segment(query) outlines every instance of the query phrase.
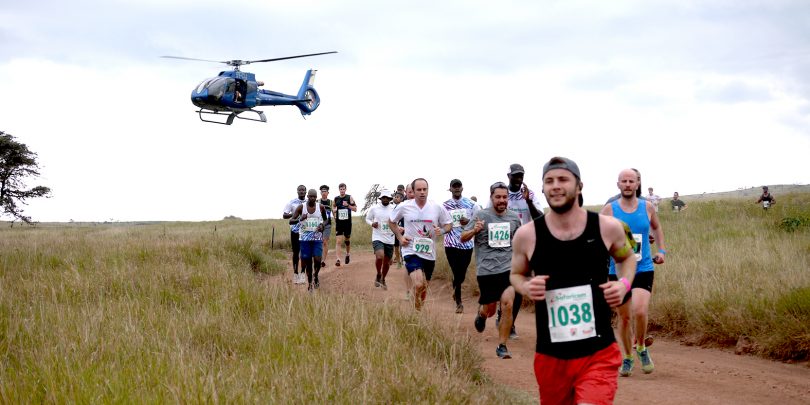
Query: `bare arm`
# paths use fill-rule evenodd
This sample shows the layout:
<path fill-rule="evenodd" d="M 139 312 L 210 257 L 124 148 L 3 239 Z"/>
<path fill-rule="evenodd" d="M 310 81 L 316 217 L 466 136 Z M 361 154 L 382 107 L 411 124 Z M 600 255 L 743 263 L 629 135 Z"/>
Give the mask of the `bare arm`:
<path fill-rule="evenodd" d="M 546 280 L 550 277 L 545 275 L 540 276 L 528 277 L 531 273 L 530 264 L 530 255 L 535 249 L 534 223 L 530 222 L 518 229 L 512 241 L 513 248 L 512 261 L 512 267 L 510 275 L 510 281 L 512 285 L 519 294 L 526 296 L 535 301 L 541 301 L 545 299 L 546 287 Z"/>
<path fill-rule="evenodd" d="M 650 221 L 650 232 L 652 233 L 658 247 L 658 251 L 652 259 L 655 264 L 663 264 L 665 261 L 666 247 L 663 230 L 656 211 L 652 205 L 648 203 L 647 210 Z"/>
<path fill-rule="evenodd" d="M 482 230 L 484 226 L 484 221 L 479 218 L 475 218 L 476 224 L 470 229 L 462 231 L 460 238 L 461 242 L 466 242 L 474 238 L 476 234 Z"/>
<path fill-rule="evenodd" d="M 349 207 L 353 212 L 356 212 L 357 210 L 357 206 L 353 198 L 353 197 L 350 196 L 350 200 Z"/>
<path fill-rule="evenodd" d="M 600 215 L 600 229 L 602 236 L 604 242 L 615 262 L 617 277 L 619 277 L 619 281 L 609 281 L 600 285 L 604 292 L 605 298 L 608 304 L 612 307 L 616 307 L 620 305 L 629 289 L 627 286 L 632 284 L 633 279 L 636 272 L 636 262 L 632 247 L 632 236 L 624 224 L 616 218 Z M 627 285 L 621 280 L 626 279 Z"/>
<path fill-rule="evenodd" d="M 542 215 L 534 204 L 534 201 L 530 197 L 531 193 L 527 185 L 523 182 L 523 196 L 527 203 L 528 209 L 532 219 L 536 219 Z M 536 194 L 535 197 L 536 199 Z"/>
<path fill-rule="evenodd" d="M 302 214 L 303 204 L 302 204 L 295 208 L 297 209 L 293 213 L 289 215 L 289 224 L 293 225 L 298 223 L 300 222 L 300 218 Z"/>
<path fill-rule="evenodd" d="M 389 220 L 388 222 L 390 229 L 394 232 L 394 236 L 400 241 L 400 246 L 406 246 L 409 244 L 409 240 L 404 234 L 404 233 L 396 222 Z"/>

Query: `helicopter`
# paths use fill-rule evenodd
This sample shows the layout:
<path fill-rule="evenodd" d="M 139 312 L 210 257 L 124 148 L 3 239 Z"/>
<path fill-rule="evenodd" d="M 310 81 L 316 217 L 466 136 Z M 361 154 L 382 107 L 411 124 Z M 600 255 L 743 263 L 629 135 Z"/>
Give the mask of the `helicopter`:
<path fill-rule="evenodd" d="M 236 118 L 254 121 L 267 122 L 266 116 L 263 111 L 254 109 L 254 107 L 265 106 L 292 105 L 298 107 L 304 119 L 319 107 L 320 101 L 319 96 L 313 85 L 316 70 L 310 69 L 306 72 L 303 82 L 296 95 L 290 95 L 274 91 L 258 88 L 265 84 L 261 81 L 257 81 L 254 74 L 240 70 L 240 66 L 254 63 L 269 62 L 337 53 L 337 51 L 326 52 L 258 60 L 234 60 L 220 61 L 173 56 L 160 56 L 164 58 L 220 63 L 234 67 L 232 71 L 221 71 L 217 76 L 203 80 L 191 93 L 191 100 L 194 105 L 199 107 L 198 114 L 201 121 L 227 125 L 231 125 Z M 227 116 L 224 122 L 211 119 L 204 119 L 202 115 L 215 116 L 223 115 Z M 257 114 L 258 118 L 251 118 L 239 116 L 245 112 L 251 112 Z"/>

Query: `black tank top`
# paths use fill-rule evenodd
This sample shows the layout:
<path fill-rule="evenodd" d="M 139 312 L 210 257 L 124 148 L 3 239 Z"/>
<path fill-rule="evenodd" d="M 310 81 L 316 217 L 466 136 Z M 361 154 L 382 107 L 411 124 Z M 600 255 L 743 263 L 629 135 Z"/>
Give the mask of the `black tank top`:
<path fill-rule="evenodd" d="M 343 197 L 338 196 L 334 198 L 335 202 L 336 208 L 338 210 L 344 209 L 348 209 L 350 211 L 351 196 L 347 194 Z M 335 218 L 336 221 L 345 222 L 351 222 L 351 211 L 349 213 L 349 219 L 343 220 L 338 219 L 338 217 Z M 345 207 L 342 202 L 345 201 L 347 205 Z"/>
<path fill-rule="evenodd" d="M 546 300 L 535 302 L 537 337 L 536 352 L 562 359 L 572 359 L 587 356 L 605 348 L 616 340 L 610 323 L 611 317 L 611 310 L 599 285 L 608 281 L 609 253 L 601 237 L 598 214 L 588 211 L 586 227 L 582 235 L 571 241 L 560 241 L 551 234 L 543 216 L 534 220 L 536 241 L 535 248 L 530 261 L 530 267 L 536 275 L 549 275 L 546 287 L 547 291 L 563 288 L 590 285 L 593 307 L 595 333 L 590 337 L 579 340 L 552 343 L 549 328 L 549 317 L 547 305 L 551 295 L 546 294 Z M 568 308 L 563 307 L 555 311 L 555 322 L 563 318 L 565 323 L 573 321 L 573 317 L 569 318 Z"/>

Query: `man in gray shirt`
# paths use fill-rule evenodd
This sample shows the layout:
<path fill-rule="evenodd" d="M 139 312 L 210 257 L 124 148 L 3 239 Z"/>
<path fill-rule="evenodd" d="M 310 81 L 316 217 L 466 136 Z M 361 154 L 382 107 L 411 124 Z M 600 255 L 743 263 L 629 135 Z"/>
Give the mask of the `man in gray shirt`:
<path fill-rule="evenodd" d="M 512 358 L 506 344 L 513 323 L 512 308 L 515 296 L 515 292 L 510 282 L 512 248 L 511 241 L 517 228 L 522 224 L 517 214 L 507 209 L 509 199 L 507 185 L 499 181 L 490 187 L 491 207 L 477 211 L 470 222 L 466 225 L 461 235 L 461 241 L 464 242 L 474 238 L 474 244 L 477 269 L 477 278 L 480 292 L 479 307 L 474 324 L 479 333 L 485 329 L 487 318 L 495 315 L 498 303 L 500 303 L 503 315 L 499 325 L 499 343 L 495 353 L 502 359 Z"/>

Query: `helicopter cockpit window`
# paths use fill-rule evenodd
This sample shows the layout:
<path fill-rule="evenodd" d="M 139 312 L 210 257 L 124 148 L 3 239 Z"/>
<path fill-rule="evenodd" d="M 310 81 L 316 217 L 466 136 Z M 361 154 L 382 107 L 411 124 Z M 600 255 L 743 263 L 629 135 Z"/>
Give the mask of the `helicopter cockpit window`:
<path fill-rule="evenodd" d="M 210 78 L 204 80 L 197 86 L 196 91 L 198 93 L 202 92 L 203 88 L 204 90 L 210 82 L 216 78 Z"/>
<path fill-rule="evenodd" d="M 208 97 L 218 100 L 224 95 L 229 84 L 233 82 L 233 79 L 228 78 L 218 77 L 213 80 L 207 85 L 208 93 Z"/>

